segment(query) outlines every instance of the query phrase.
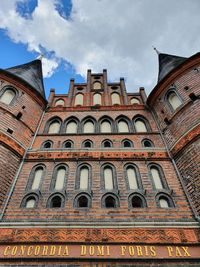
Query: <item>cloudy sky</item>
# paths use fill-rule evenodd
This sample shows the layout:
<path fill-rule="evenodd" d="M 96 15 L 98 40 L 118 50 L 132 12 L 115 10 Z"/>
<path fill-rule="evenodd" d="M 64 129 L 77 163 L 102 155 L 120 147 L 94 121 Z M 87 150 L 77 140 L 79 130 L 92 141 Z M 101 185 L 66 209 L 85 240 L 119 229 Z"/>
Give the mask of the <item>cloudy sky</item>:
<path fill-rule="evenodd" d="M 158 69 L 157 55 L 151 46 L 155 46 L 160 52 L 182 56 L 189 57 L 200 50 L 200 0 L 92 0 L 0 0 L 0 69 L 28 62 L 43 54 L 43 70 L 47 95 L 50 88 L 55 88 L 57 93 L 67 92 L 70 78 L 75 78 L 77 82 L 83 82 L 88 68 L 95 72 L 101 72 L 103 68 L 108 70 L 109 81 L 118 81 L 120 77 L 124 77 L 126 81 L 127 92 L 136 92 L 140 86 L 144 86 L 148 94 L 156 84 Z"/>

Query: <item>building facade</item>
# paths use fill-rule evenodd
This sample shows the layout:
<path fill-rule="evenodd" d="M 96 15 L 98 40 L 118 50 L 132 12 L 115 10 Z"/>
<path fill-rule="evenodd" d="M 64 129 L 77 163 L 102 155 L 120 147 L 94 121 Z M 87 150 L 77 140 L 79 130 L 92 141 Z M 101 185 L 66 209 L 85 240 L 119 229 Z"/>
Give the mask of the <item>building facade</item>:
<path fill-rule="evenodd" d="M 200 201 L 200 111 L 200 53 L 187 58 L 164 54 L 159 54 L 159 68 L 158 83 L 147 98 L 143 87 L 136 93 L 127 93 L 123 77 L 116 83 L 108 82 L 106 69 L 101 73 L 93 73 L 88 70 L 86 83 L 77 84 L 71 79 L 68 94 L 58 95 L 52 88 L 47 102 L 45 98 L 40 59 L 26 64 L 0 71 L 0 185 L 0 266 L 96 266 L 100 267 L 123 266 L 200 266 Z"/>

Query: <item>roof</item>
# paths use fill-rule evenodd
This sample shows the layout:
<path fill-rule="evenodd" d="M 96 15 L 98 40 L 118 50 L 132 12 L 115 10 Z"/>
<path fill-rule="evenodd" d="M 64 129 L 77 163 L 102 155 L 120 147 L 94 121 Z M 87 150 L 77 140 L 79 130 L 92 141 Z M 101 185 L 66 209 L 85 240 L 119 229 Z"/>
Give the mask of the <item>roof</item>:
<path fill-rule="evenodd" d="M 42 67 L 41 60 L 35 60 L 28 63 L 5 69 L 6 72 L 11 74 L 21 79 L 27 83 L 34 89 L 44 98 L 45 98 L 45 93 L 44 89 L 43 80 Z"/>
<path fill-rule="evenodd" d="M 159 67 L 158 82 L 159 82 L 170 72 L 177 67 L 186 60 L 188 59 L 184 57 L 174 56 L 176 55 L 171 55 L 167 54 L 159 53 Z"/>

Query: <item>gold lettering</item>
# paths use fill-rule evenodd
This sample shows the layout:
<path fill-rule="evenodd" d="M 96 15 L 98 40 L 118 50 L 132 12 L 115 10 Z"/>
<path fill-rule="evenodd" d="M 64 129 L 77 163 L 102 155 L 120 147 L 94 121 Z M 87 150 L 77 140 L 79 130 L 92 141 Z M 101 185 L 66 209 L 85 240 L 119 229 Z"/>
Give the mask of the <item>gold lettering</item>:
<path fill-rule="evenodd" d="M 137 255 L 139 256 L 143 256 L 142 247 L 140 246 L 136 246 L 137 250 Z"/>
<path fill-rule="evenodd" d="M 68 246 L 65 246 L 64 250 L 62 255 L 64 256 L 68 256 L 69 255 Z"/>
<path fill-rule="evenodd" d="M 186 256 L 191 257 L 190 253 L 188 251 L 188 247 L 182 247 L 182 249 L 184 252 L 184 256 L 186 257 L 188 257 Z"/>
<path fill-rule="evenodd" d="M 40 246 L 36 246 L 34 252 L 35 257 L 36 256 L 39 255 L 40 251 Z"/>
<path fill-rule="evenodd" d="M 61 253 L 62 246 L 59 246 L 58 249 L 58 257 L 59 255 L 60 257 Z"/>
<path fill-rule="evenodd" d="M 134 247 L 133 246 L 129 246 L 128 251 L 129 249 L 129 254 L 132 256 L 134 256 L 135 251 L 134 253 Z"/>
<path fill-rule="evenodd" d="M 126 247 L 127 246 L 121 246 L 121 255 L 124 256 L 125 255 Z"/>
<path fill-rule="evenodd" d="M 107 256 L 110 256 L 110 246 L 106 246 L 106 252 Z"/>
<path fill-rule="evenodd" d="M 148 256 L 149 255 L 148 251 L 148 247 L 146 246 L 144 246 L 145 251 L 145 255 Z"/>
<path fill-rule="evenodd" d="M 156 250 L 155 246 L 150 246 L 151 256 L 156 256 Z"/>
<path fill-rule="evenodd" d="M 4 256 L 8 256 L 10 248 L 10 246 L 7 246 L 4 251 L 4 255 L 3 253 Z"/>
<path fill-rule="evenodd" d="M 33 251 L 33 246 L 29 246 L 27 252 L 28 257 L 29 256 L 32 255 Z"/>
<path fill-rule="evenodd" d="M 97 246 L 97 256 L 104 256 L 104 246 Z"/>
<path fill-rule="evenodd" d="M 42 256 L 44 256 L 48 255 L 48 246 L 43 246 Z"/>
<path fill-rule="evenodd" d="M 87 246 L 83 245 L 81 247 L 81 256 L 85 256 L 86 254 L 86 247 Z"/>
<path fill-rule="evenodd" d="M 89 246 L 89 254 L 90 256 L 94 255 L 94 246 Z"/>
<path fill-rule="evenodd" d="M 49 255 L 51 256 L 55 255 L 56 246 L 55 248 L 55 246 L 51 246 L 50 252 Z"/>
<path fill-rule="evenodd" d="M 14 246 L 11 251 L 11 255 L 14 256 L 16 255 L 17 251 L 17 246 Z"/>
<path fill-rule="evenodd" d="M 167 247 L 169 257 L 172 257 L 173 249 L 172 247 L 168 246 Z"/>
<path fill-rule="evenodd" d="M 25 250 L 26 246 L 20 246 L 20 250 L 19 254 L 20 256 L 24 256 L 25 252 Z"/>
<path fill-rule="evenodd" d="M 178 247 L 175 248 L 176 252 L 176 257 L 180 257 L 178 256 L 182 257 L 181 251 L 180 251 Z"/>

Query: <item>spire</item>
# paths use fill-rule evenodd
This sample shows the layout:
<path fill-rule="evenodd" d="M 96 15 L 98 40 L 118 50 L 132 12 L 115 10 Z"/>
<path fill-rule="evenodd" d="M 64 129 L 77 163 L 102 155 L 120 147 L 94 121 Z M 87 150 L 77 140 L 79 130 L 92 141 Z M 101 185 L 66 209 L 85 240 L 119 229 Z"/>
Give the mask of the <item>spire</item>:
<path fill-rule="evenodd" d="M 37 59 L 35 60 L 25 64 L 16 66 L 11 68 L 6 69 L 6 72 L 10 73 L 15 76 L 21 79 L 26 82 L 33 88 L 38 92 L 45 98 L 45 95 L 43 82 L 42 67 L 41 60 Z"/>
<path fill-rule="evenodd" d="M 159 67 L 158 82 L 159 82 L 170 72 L 177 67 L 187 59 L 188 58 L 176 56 L 174 55 L 172 55 L 160 53 L 158 54 L 159 62 Z"/>

